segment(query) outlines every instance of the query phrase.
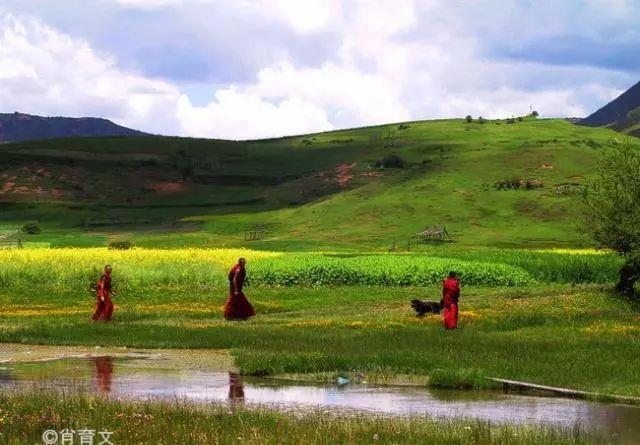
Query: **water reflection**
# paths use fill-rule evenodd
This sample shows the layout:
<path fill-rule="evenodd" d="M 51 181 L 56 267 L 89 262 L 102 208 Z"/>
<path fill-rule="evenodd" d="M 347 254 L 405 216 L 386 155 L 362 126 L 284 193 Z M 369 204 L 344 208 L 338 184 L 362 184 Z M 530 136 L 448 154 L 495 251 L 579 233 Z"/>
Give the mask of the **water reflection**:
<path fill-rule="evenodd" d="M 103 356 L 101 357 L 93 357 L 91 360 L 93 361 L 95 368 L 95 373 L 96 389 L 98 393 L 109 394 L 111 391 L 113 376 L 113 359 L 109 356 Z"/>
<path fill-rule="evenodd" d="M 239 374 L 230 372 L 229 374 L 229 386 L 228 399 L 233 402 L 244 402 L 245 395 L 244 392 L 244 387 L 241 378 Z"/>
<path fill-rule="evenodd" d="M 64 360 L 51 363 L 33 363 L 26 365 L 7 366 L 8 370 L 0 370 L 0 389 L 9 388 L 20 390 L 32 389 L 35 384 L 44 389 L 64 388 L 68 391 L 90 390 L 119 397 L 143 399 L 156 398 L 173 399 L 177 397 L 194 401 L 231 403 L 232 407 L 239 403 L 355 410 L 402 415 L 428 416 L 452 419 L 469 418 L 496 423 L 555 425 L 571 428 L 577 425 L 592 431 L 609 436 L 616 443 L 637 444 L 640 436 L 640 407 L 615 404 L 598 403 L 580 400 L 484 391 L 433 390 L 425 388 L 379 387 L 360 385 L 321 385 L 278 382 L 266 379 L 244 378 L 235 373 L 150 368 L 144 360 L 134 359 L 124 361 L 107 357 L 96 357 L 88 360 Z"/>
<path fill-rule="evenodd" d="M 4 384 L 8 384 L 12 382 L 13 380 L 11 369 L 2 367 L 0 365 L 0 385 Z"/>

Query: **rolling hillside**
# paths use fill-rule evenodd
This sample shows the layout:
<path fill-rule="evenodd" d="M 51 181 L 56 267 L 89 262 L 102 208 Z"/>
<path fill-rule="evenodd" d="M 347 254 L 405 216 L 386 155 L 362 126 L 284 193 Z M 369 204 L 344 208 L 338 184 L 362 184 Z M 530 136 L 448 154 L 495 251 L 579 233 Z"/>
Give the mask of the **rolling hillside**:
<path fill-rule="evenodd" d="M 106 119 L 95 118 L 44 117 L 15 112 L 17 113 L 0 113 L 0 142 L 9 142 L 67 137 L 91 137 L 122 136 L 140 136 L 146 134 L 139 131 L 120 126 Z"/>
<path fill-rule="evenodd" d="M 491 121 L 466 123 L 463 119 L 413 122 L 267 140 L 238 142 L 170 137 L 74 138 L 0 145 L 0 210 L 0 223 L 7 229 L 37 219 L 44 231 L 27 239 L 52 245 L 103 245 L 110 239 L 126 237 L 138 245 L 175 247 L 187 245 L 206 246 L 250 245 L 257 248 L 374 248 L 405 247 L 409 238 L 427 226 L 445 224 L 459 246 L 574 246 L 586 243 L 575 224 L 574 197 L 595 165 L 602 149 L 620 143 L 620 135 L 607 129 L 576 126 L 564 120 L 539 120 L 527 118 L 521 121 Z M 263 241 L 244 241 L 244 232 L 258 226 L 269 230 Z M 640 147 L 640 139 L 629 142 Z"/>

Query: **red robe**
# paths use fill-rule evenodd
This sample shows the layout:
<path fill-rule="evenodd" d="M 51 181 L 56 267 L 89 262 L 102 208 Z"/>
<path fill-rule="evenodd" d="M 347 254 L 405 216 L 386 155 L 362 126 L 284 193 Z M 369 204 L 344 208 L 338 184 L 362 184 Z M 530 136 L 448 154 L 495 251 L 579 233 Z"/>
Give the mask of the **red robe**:
<path fill-rule="evenodd" d="M 460 292 L 459 282 L 457 278 L 448 278 L 443 283 L 443 298 L 444 312 L 443 310 L 444 325 L 445 329 L 453 329 L 457 328 L 458 318 L 458 303 Z"/>
<path fill-rule="evenodd" d="M 246 271 L 239 263 L 230 270 L 228 277 L 230 286 L 230 292 L 224 308 L 224 318 L 228 320 L 245 320 L 250 317 L 255 315 L 255 311 L 245 296 L 242 290 L 246 276 Z"/>
<path fill-rule="evenodd" d="M 110 297 L 111 293 L 111 274 L 103 274 L 98 283 L 96 307 L 92 319 L 95 321 L 111 321 L 114 307 Z"/>

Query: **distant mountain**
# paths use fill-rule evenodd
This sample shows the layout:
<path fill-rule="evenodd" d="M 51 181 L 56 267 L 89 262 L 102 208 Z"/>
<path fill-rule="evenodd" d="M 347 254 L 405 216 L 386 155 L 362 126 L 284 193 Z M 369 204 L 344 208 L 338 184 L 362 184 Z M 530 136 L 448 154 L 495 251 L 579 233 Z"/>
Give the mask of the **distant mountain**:
<path fill-rule="evenodd" d="M 15 112 L 16 113 L 0 113 L 0 142 L 10 142 L 67 137 L 95 137 L 118 136 L 141 136 L 148 134 L 118 125 L 106 119 L 88 117 L 80 118 L 58 117 L 44 117 Z"/>
<path fill-rule="evenodd" d="M 581 120 L 578 124 L 589 126 L 607 126 L 615 130 L 633 135 L 640 136 L 640 81 L 621 95 L 598 110 L 589 116 Z"/>

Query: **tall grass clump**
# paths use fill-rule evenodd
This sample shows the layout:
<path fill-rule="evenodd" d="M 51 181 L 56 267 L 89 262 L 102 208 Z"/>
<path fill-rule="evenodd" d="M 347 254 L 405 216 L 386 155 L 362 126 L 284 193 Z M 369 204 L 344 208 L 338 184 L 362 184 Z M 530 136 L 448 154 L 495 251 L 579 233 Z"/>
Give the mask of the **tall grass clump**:
<path fill-rule="evenodd" d="M 149 401 L 141 402 L 113 400 L 87 395 L 66 395 L 57 393 L 31 392 L 26 394 L 14 394 L 0 393 L 0 442 L 15 445 L 42 443 L 42 433 L 47 430 L 60 431 L 66 429 L 77 431 L 88 428 L 111 432 L 110 442 L 121 445 L 146 444 L 245 444 L 249 445 L 280 444 L 437 444 L 482 445 L 504 444 L 515 445 L 579 445 L 611 443 L 587 434 L 580 428 L 558 428 L 523 425 L 493 424 L 469 419 L 442 420 L 420 417 L 383 416 L 370 413 L 359 413 L 312 409 L 278 410 L 265 407 L 246 407 L 239 404 L 215 404 L 197 405 L 178 400 L 169 402 Z M 101 439 L 97 432 L 94 443 L 99 443 Z"/>

